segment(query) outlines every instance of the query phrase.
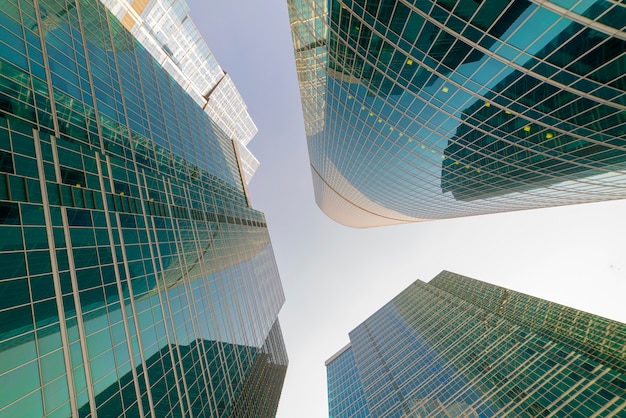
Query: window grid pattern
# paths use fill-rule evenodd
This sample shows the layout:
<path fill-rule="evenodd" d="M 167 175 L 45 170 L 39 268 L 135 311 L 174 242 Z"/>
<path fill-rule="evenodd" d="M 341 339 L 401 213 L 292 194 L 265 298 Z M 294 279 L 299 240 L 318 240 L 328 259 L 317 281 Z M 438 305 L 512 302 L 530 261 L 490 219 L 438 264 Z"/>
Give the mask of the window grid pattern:
<path fill-rule="evenodd" d="M 445 0 L 422 2 L 402 1 L 337 0 L 326 2 L 290 1 L 293 38 L 317 202 L 330 217 L 352 226 L 370 226 L 623 198 L 625 181 L 626 86 L 625 82 L 626 40 L 618 17 L 626 15 L 624 4 L 602 0 L 578 2 L 573 14 L 557 5 L 525 1 L 450 2 Z M 607 16 L 614 13 L 615 18 L 608 23 Z"/>
<path fill-rule="evenodd" d="M 128 2 L 124 0 L 103 0 L 102 2 L 122 23 L 191 97 L 202 107 L 213 121 L 232 139 L 236 140 L 246 149 L 246 145 L 254 136 L 258 130 L 247 111 L 246 105 L 229 75 L 224 72 L 204 41 L 188 14 L 189 8 L 184 0 L 158 0 L 135 2 Z"/>
<path fill-rule="evenodd" d="M 249 206 L 233 141 L 98 1 L 6 0 L 0 8 L 0 194 L 0 385 L 0 416 L 90 417 L 95 416 L 269 416 L 275 413 L 288 361 L 277 316 L 284 299 L 264 216 Z"/>
<path fill-rule="evenodd" d="M 329 410 L 329 418 L 349 417 L 356 418 L 362 418 L 370 416 L 363 390 L 361 385 L 352 350 L 348 347 L 344 352 L 327 363 L 328 398 Z"/>
<path fill-rule="evenodd" d="M 345 353 L 327 363 L 330 387 L 336 388 L 348 377 L 356 376 L 354 384 L 362 389 L 371 416 L 382 417 L 439 416 L 477 417 L 490 416 L 541 417 L 555 416 L 572 417 L 601 417 L 626 416 L 626 361 L 623 351 L 609 355 L 602 345 L 612 345 L 623 348 L 626 337 L 626 325 L 448 272 L 442 272 L 428 284 L 417 281 L 350 333 L 350 350 L 354 360 L 349 364 L 341 360 Z M 568 311 L 584 318 L 588 326 L 584 331 L 574 331 L 560 313 Z M 338 359 L 343 367 L 342 374 L 330 374 Z M 589 340 L 573 339 L 574 332 L 589 335 Z M 612 341 L 601 345 L 592 339 L 594 335 Z M 335 397 L 332 402 L 339 405 L 342 400 Z"/>

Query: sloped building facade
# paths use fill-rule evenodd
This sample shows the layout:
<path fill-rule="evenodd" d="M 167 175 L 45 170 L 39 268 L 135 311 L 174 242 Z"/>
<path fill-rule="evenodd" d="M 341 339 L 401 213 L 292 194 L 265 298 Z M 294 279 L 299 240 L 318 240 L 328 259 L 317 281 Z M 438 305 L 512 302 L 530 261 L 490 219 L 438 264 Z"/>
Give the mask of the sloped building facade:
<path fill-rule="evenodd" d="M 626 417 L 626 325 L 621 323 L 456 274 L 444 271 L 428 283 L 416 281 L 350 333 L 350 343 L 327 361 L 329 413 L 330 418 L 351 417 L 524 417 L 531 418 L 555 416 L 600 417 Z"/>
<path fill-rule="evenodd" d="M 191 22 L 184 2 L 144 2 L 103 4 L 94 0 L 0 1 L 0 301 L 0 416 L 14 417 L 123 416 L 274 416 L 288 362 L 277 316 L 284 299 L 264 216 L 250 206 L 246 186 L 254 164 L 244 164 L 245 144 L 257 132 L 232 82 L 217 65 Z M 179 32 L 172 31 L 163 22 L 179 22 Z M 178 39 L 163 39 L 164 32 Z"/>

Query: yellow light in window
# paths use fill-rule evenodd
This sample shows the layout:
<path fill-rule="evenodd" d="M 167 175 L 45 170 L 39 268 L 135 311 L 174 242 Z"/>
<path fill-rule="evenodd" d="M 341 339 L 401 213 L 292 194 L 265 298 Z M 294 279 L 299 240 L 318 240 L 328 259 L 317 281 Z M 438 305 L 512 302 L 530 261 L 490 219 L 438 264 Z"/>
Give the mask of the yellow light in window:
<path fill-rule="evenodd" d="M 481 170 L 480 169 L 476 169 L 477 174 L 478 173 L 481 173 Z"/>
<path fill-rule="evenodd" d="M 123 191 L 119 193 L 121 196 L 124 196 L 125 193 Z"/>
<path fill-rule="evenodd" d="M 394 127 L 390 126 L 389 129 L 390 131 L 394 131 Z"/>
<path fill-rule="evenodd" d="M 546 135 L 546 138 L 549 139 L 553 138 L 554 135 L 552 133 L 548 132 Z"/>
<path fill-rule="evenodd" d="M 459 161 L 455 161 L 454 163 L 455 165 L 459 165 L 460 164 Z"/>
<path fill-rule="evenodd" d="M 355 26 L 355 28 L 358 32 L 360 30 L 360 26 L 356 25 L 358 26 Z"/>
<path fill-rule="evenodd" d="M 361 110 L 365 110 L 365 106 L 361 106 Z"/>
<path fill-rule="evenodd" d="M 484 106 L 486 107 L 490 107 L 491 104 L 489 102 L 485 102 Z"/>
<path fill-rule="evenodd" d="M 369 112 L 369 116 L 374 116 L 374 113 L 373 112 Z"/>
<path fill-rule="evenodd" d="M 82 187 L 81 186 L 80 182 L 79 184 L 78 182 L 75 186 L 78 188 Z"/>
<path fill-rule="evenodd" d="M 442 90 L 444 93 L 448 93 L 449 92 L 449 88 L 447 87 L 443 87 Z"/>
<path fill-rule="evenodd" d="M 425 146 L 423 145 L 420 146 L 422 147 L 420 148 L 425 149 Z"/>
<path fill-rule="evenodd" d="M 406 63 L 407 65 L 411 65 L 413 64 L 413 60 L 409 59 L 407 59 Z"/>
<path fill-rule="evenodd" d="M 527 126 L 523 126 L 525 127 L 523 128 L 525 132 L 530 132 L 531 130 L 531 128 L 528 124 Z"/>
<path fill-rule="evenodd" d="M 505 114 L 510 115 L 511 113 L 508 109 L 507 111 L 506 109 Z"/>
<path fill-rule="evenodd" d="M 403 133 L 401 132 L 399 132 L 398 136 L 401 137 L 403 136 Z"/>
<path fill-rule="evenodd" d="M 376 121 L 378 121 L 378 123 L 382 123 L 382 119 L 380 118 Z"/>
<path fill-rule="evenodd" d="M 467 165 L 466 164 L 465 169 L 470 169 L 470 167 L 471 166 Z"/>
<path fill-rule="evenodd" d="M 150 201 L 154 201 L 154 198 L 150 198 Z"/>
<path fill-rule="evenodd" d="M 348 95 L 348 99 L 352 99 L 354 97 L 352 95 Z"/>
<path fill-rule="evenodd" d="M 343 3 L 341 7 L 343 8 L 341 9 L 346 9 L 346 7 Z"/>

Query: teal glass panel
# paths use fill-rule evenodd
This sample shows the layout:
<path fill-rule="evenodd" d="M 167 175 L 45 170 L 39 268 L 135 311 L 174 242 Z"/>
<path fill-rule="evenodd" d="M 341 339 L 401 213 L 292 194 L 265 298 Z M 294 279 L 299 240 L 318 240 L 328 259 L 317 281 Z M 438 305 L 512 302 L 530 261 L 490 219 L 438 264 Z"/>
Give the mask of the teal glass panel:
<path fill-rule="evenodd" d="M 43 227 L 24 227 L 24 237 L 26 248 L 27 250 L 40 249 L 48 249 L 48 242 L 46 229 Z"/>
<path fill-rule="evenodd" d="M 8 280 L 0 281 L 0 309 L 6 309 L 10 307 L 29 303 L 30 301 L 28 284 L 28 280 L 24 278 L 25 279 Z"/>
<path fill-rule="evenodd" d="M 0 225 L 19 225 L 20 221 L 19 216 L 20 216 L 19 207 L 18 203 L 6 202 L 0 202 Z"/>
<path fill-rule="evenodd" d="M 18 226 L 0 226 L 0 235 L 2 238 L 0 241 L 0 251 L 8 251 L 23 250 L 22 229 Z"/>
<path fill-rule="evenodd" d="M 3 267 L 0 271 L 0 279 L 5 279 L 26 276 L 26 269 L 25 254 L 22 252 L 17 252 L 9 253 L 3 252 L 5 253 L 0 253 L 0 263 Z"/>
<path fill-rule="evenodd" d="M 35 275 L 40 274 L 51 273 L 52 269 L 50 257 L 50 254 L 48 250 L 44 250 L 42 251 L 31 251 L 27 252 L 28 264 L 28 271 L 30 275 Z"/>

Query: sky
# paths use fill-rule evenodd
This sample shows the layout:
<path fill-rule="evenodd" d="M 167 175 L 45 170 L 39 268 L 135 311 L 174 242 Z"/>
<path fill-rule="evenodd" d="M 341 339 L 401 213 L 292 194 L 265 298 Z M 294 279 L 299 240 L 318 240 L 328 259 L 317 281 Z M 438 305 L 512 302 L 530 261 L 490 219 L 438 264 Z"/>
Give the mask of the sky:
<path fill-rule="evenodd" d="M 427 282 L 444 269 L 623 322 L 626 318 L 626 200 L 489 215 L 367 229 L 352 229 L 336 223 L 324 215 L 315 204 L 290 32 L 286 0 L 255 1 L 251 0 L 188 0 L 192 18 L 224 70 L 229 73 L 247 104 L 249 112 L 260 130 L 248 147 L 262 163 L 249 186 L 253 206 L 265 214 L 287 301 L 279 316 L 290 361 L 277 418 L 326 417 L 327 411 L 325 361 L 349 342 L 348 333 L 417 279 Z"/>

